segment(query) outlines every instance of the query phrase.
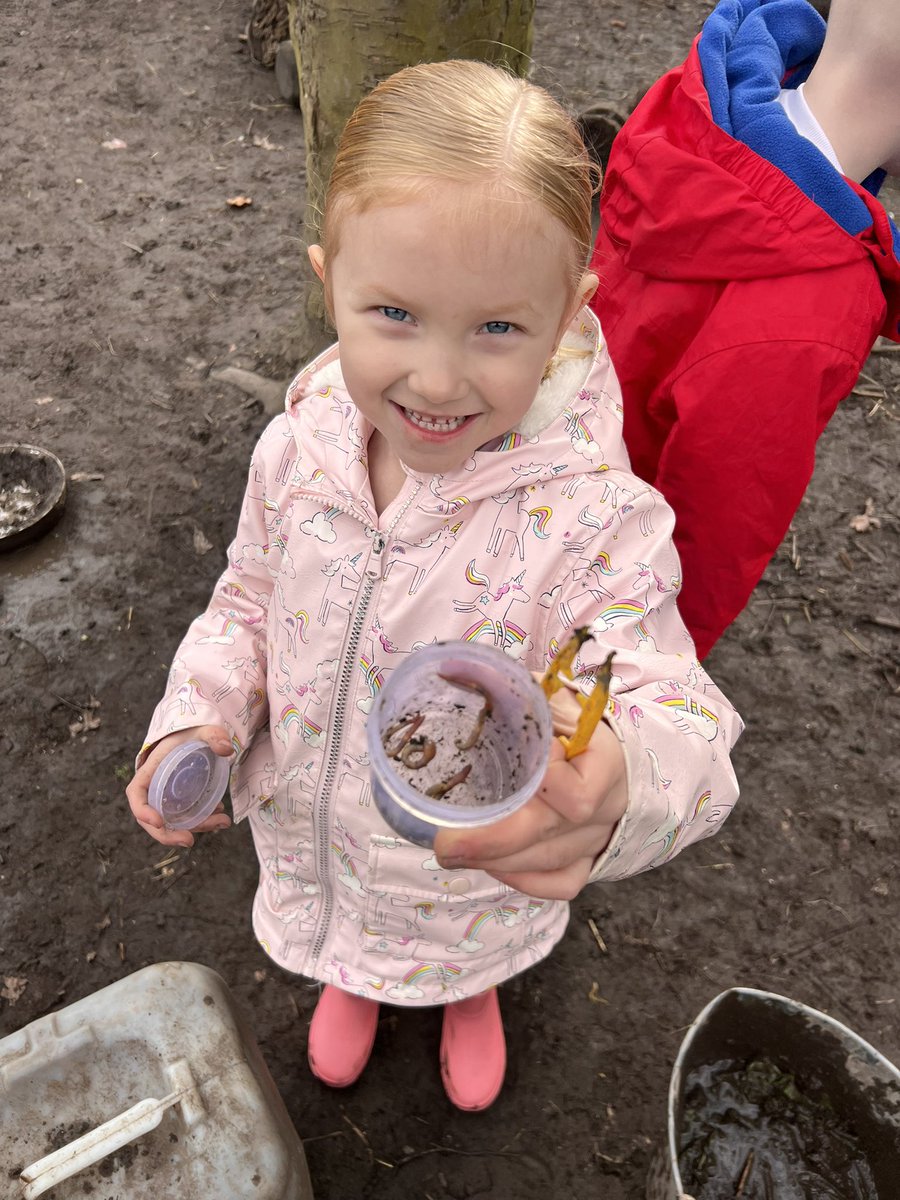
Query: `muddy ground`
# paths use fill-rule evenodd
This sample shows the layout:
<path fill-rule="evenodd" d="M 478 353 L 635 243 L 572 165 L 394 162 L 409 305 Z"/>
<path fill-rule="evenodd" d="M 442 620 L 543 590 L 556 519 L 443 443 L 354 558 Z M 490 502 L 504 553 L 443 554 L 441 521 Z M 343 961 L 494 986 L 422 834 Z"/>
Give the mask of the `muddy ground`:
<path fill-rule="evenodd" d="M 70 502 L 61 523 L 39 543 L 0 558 L 0 906 L 0 1037 L 155 960 L 204 962 L 222 974 L 243 1007 L 306 1148 L 318 1200 L 491 1197 L 635 1200 L 664 1129 L 669 1070 L 686 1026 L 711 997 L 734 984 L 764 987 L 826 1009 L 900 1062 L 900 875 L 897 870 L 900 511 L 896 499 L 900 355 L 880 351 L 822 439 L 817 475 L 791 532 L 744 614 L 711 655 L 711 672 L 745 715 L 748 729 L 736 755 L 744 797 L 724 831 L 657 872 L 584 893 L 557 953 L 503 989 L 511 1060 L 507 1089 L 487 1114 L 461 1115 L 445 1099 L 437 1073 L 438 1014 L 384 1015 L 371 1068 L 349 1092 L 327 1091 L 308 1075 L 305 1031 L 316 993 L 272 967 L 250 933 L 255 861 L 246 827 L 207 840 L 172 863 L 129 819 L 122 789 L 175 646 L 218 575 L 237 512 L 251 446 L 266 420 L 260 404 L 213 374 L 228 363 L 283 381 L 301 357 L 294 324 L 305 292 L 302 131 L 299 114 L 280 102 L 273 74 L 251 63 L 241 36 L 248 14 L 242 0 L 196 6 L 150 0 L 8 0 L 0 17 L 0 94 L 4 116 L 0 440 L 32 441 L 56 451 L 69 471 Z M 682 56 L 710 5 L 692 0 L 591 0 L 581 6 L 538 0 L 535 73 L 580 108 L 597 99 L 621 103 Z M 126 1177 L 108 1180 L 125 1197 Z M 865 532 L 850 522 L 868 512 Z"/>

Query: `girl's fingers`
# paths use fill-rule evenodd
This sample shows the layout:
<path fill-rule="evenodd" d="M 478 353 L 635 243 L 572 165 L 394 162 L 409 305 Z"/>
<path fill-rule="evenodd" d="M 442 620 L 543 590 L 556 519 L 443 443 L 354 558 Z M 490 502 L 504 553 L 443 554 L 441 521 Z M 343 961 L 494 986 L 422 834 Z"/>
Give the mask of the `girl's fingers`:
<path fill-rule="evenodd" d="M 193 827 L 193 832 L 215 832 L 229 828 L 232 822 L 230 817 L 225 813 L 224 804 L 220 804 L 213 813 L 202 823 Z"/>
<path fill-rule="evenodd" d="M 499 874 L 491 873 L 508 886 L 526 895 L 541 899 L 571 901 L 583 890 L 589 878 L 593 864 L 593 858 L 581 858 L 566 867 L 553 871 L 516 872 Z"/>
<path fill-rule="evenodd" d="M 162 817 L 148 802 L 149 787 L 155 770 L 170 751 L 187 740 L 204 740 L 217 754 L 227 757 L 235 752 L 225 727 L 209 725 L 181 730 L 160 740 L 150 751 L 146 759 L 136 771 L 125 791 L 132 814 L 139 825 L 155 840 L 165 845 L 189 847 L 195 843 L 192 830 L 167 830 Z M 232 819 L 225 813 L 224 804 L 220 803 L 213 814 L 200 825 L 195 827 L 194 832 L 215 832 L 229 827 Z"/>
<path fill-rule="evenodd" d="M 435 852 L 442 866 L 450 869 L 503 858 L 516 853 L 559 833 L 563 827 L 563 818 L 538 797 L 533 797 L 520 809 L 508 817 L 491 825 L 460 831 L 441 829 L 435 840 Z"/>
<path fill-rule="evenodd" d="M 542 869 L 545 860 L 551 870 L 566 864 L 563 856 L 581 836 L 591 843 L 608 841 L 612 828 L 624 814 L 627 802 L 623 760 L 616 741 L 616 749 L 611 756 L 605 750 L 592 747 L 572 760 L 565 760 L 562 747 L 556 743 L 546 775 L 536 795 L 516 813 L 492 825 L 461 831 L 441 830 L 435 842 L 435 851 L 441 865 L 448 869 L 479 866 L 493 874 L 501 860 L 513 859 L 516 869 Z M 564 840 L 571 830 L 576 838 Z M 526 861 L 520 857 L 523 853 L 531 855 Z M 598 831 L 602 828 L 606 830 L 605 838 Z"/>
<path fill-rule="evenodd" d="M 160 829 L 165 825 L 162 816 L 147 803 L 147 788 L 141 784 L 137 776 L 126 786 L 126 795 L 132 815 L 142 826 Z"/>
<path fill-rule="evenodd" d="M 524 873 L 552 873 L 567 870 L 578 862 L 585 860 L 592 863 L 608 844 L 614 827 L 605 823 L 567 830 L 557 836 L 501 857 L 480 860 L 473 858 L 466 860 L 466 868 L 483 870 L 496 877 Z"/>
<path fill-rule="evenodd" d="M 145 822 L 136 817 L 137 822 L 145 832 L 155 840 L 163 845 L 176 846 L 188 848 L 193 845 L 194 839 L 190 831 L 185 830 L 174 831 Z"/>
<path fill-rule="evenodd" d="M 555 738 L 548 768 L 537 795 L 573 826 L 595 822 L 601 814 L 604 820 L 617 821 L 624 813 L 627 800 L 623 751 L 613 731 L 603 723 L 595 731 L 587 750 L 567 760 L 561 743 Z"/>
<path fill-rule="evenodd" d="M 204 822 L 190 830 L 168 830 L 160 813 L 146 802 L 146 788 L 136 787 L 137 775 L 125 791 L 132 814 L 139 825 L 156 840 L 167 844 L 191 846 L 194 840 L 192 834 L 198 832 L 213 832 L 230 827 L 231 819 L 225 811 L 224 803 L 220 803 L 214 812 Z"/>

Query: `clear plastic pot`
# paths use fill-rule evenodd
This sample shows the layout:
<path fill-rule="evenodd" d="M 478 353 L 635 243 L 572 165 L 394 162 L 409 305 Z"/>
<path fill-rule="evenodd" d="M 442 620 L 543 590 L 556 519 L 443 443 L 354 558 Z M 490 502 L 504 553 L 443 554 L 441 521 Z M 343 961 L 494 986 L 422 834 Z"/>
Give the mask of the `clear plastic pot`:
<path fill-rule="evenodd" d="M 495 648 L 463 642 L 434 643 L 410 655 L 389 675 L 372 708 L 367 729 L 373 797 L 382 816 L 403 838 L 425 847 L 431 846 L 439 829 L 483 826 L 508 816 L 532 798 L 547 767 L 552 730 L 550 708 L 539 685 L 522 665 Z"/>

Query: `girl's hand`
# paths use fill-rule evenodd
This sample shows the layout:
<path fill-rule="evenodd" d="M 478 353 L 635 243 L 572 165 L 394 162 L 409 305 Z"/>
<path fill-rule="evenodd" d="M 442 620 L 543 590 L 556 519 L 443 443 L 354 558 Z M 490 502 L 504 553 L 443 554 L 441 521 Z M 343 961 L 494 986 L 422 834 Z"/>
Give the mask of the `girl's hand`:
<path fill-rule="evenodd" d="M 220 803 L 212 815 L 192 830 L 166 830 L 162 816 L 148 804 L 148 789 L 156 767 L 169 752 L 182 743 L 192 740 L 204 740 L 215 753 L 226 757 L 231 755 L 234 749 L 226 729 L 220 726 L 207 725 L 185 729 L 169 735 L 157 742 L 126 788 L 126 793 L 132 814 L 140 826 L 154 839 L 165 845 L 191 847 L 194 841 L 193 834 L 197 832 L 211 832 L 230 827 L 231 821 L 224 810 L 224 803 Z"/>
<path fill-rule="evenodd" d="M 597 857 L 606 849 L 616 826 L 628 808 L 624 753 L 613 730 L 601 721 L 584 753 L 566 761 L 562 744 L 554 737 L 547 771 L 537 794 L 519 811 L 492 825 L 464 831 L 440 830 L 435 842 L 435 852 L 442 866 L 448 869 L 466 868 L 483 870 L 514 889 L 537 898 L 571 900 L 584 888 Z"/>

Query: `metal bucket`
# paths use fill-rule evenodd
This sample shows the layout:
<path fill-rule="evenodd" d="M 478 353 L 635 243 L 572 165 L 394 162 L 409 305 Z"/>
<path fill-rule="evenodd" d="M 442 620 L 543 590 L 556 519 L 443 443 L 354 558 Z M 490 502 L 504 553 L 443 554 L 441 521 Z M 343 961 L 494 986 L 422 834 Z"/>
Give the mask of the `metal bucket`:
<path fill-rule="evenodd" d="M 871 1170 L 878 1196 L 888 1200 L 897 1196 L 900 1177 L 900 1070 L 849 1028 L 825 1014 L 784 996 L 748 988 L 733 988 L 718 995 L 696 1018 L 681 1044 L 671 1076 L 668 1099 L 668 1135 L 666 1147 L 654 1159 L 646 1185 L 646 1200 L 690 1200 L 691 1179 L 683 1179 L 678 1157 L 684 1125 L 685 1080 L 694 1072 L 723 1060 L 738 1061 L 766 1057 L 798 1077 L 811 1076 L 825 1085 L 827 1100 L 838 1117 L 853 1131 Z"/>
<path fill-rule="evenodd" d="M 52 1188 L 53 1200 L 117 1196 L 135 1200 L 178 1196 L 202 1200 L 313 1200 L 303 1147 L 252 1036 L 220 975 L 198 964 L 171 962 L 149 966 L 0 1040 L 0 1175 L 7 1200 L 33 1200 Z"/>

